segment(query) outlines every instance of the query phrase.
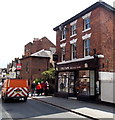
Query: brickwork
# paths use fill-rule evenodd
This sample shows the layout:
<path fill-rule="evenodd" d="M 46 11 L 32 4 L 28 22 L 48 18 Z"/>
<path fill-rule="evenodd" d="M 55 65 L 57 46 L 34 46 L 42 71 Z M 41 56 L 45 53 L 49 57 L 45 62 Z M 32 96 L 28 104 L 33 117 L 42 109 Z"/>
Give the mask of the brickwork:
<path fill-rule="evenodd" d="M 51 46 L 52 47 L 55 48 L 55 46 L 48 38 L 44 37 L 40 39 L 36 38 L 35 37 L 32 44 L 31 42 L 25 45 L 25 49 L 24 56 L 28 56 L 32 54 L 33 53 L 34 53 L 43 49 L 49 50 Z"/>
<path fill-rule="evenodd" d="M 48 69 L 50 65 L 49 61 L 50 59 L 51 58 L 36 57 L 28 57 L 21 59 L 22 68 L 20 72 L 20 77 L 24 78 L 22 79 L 34 80 L 36 78 L 42 78 L 41 72 L 42 72 Z"/>
<path fill-rule="evenodd" d="M 93 48 L 94 49 L 96 48 L 97 55 L 98 54 L 104 55 L 104 58 L 102 59 L 100 59 L 100 71 L 113 71 L 113 13 L 109 10 L 102 7 L 97 7 L 97 8 L 91 11 L 90 22 L 91 20 L 91 30 L 89 30 L 85 32 L 83 32 L 83 20 L 82 16 L 77 19 L 77 24 L 76 22 L 77 28 L 77 35 L 73 37 L 70 37 L 70 24 L 66 25 L 67 31 L 67 35 L 66 40 L 62 41 L 60 41 L 61 39 L 61 34 L 60 30 L 57 30 L 56 33 L 57 33 L 56 37 L 56 41 L 57 47 L 56 45 L 57 53 L 59 56 L 59 62 L 61 62 L 61 51 L 60 44 L 65 43 L 66 43 L 66 53 L 65 60 L 71 60 L 71 53 L 70 40 L 78 38 L 76 43 L 77 47 L 77 58 L 83 58 L 84 56 L 84 43 L 82 37 L 83 36 L 91 33 L 90 42 L 90 55 L 93 56 L 94 52 Z"/>

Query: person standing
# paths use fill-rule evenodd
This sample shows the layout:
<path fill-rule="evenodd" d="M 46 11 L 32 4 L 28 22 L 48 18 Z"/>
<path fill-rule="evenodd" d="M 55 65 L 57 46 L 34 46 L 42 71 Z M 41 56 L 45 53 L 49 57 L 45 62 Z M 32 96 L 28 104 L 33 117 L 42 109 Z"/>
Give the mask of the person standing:
<path fill-rule="evenodd" d="M 41 91 L 42 88 L 40 83 L 38 83 L 38 85 L 36 86 L 36 90 L 38 97 L 40 95 Z"/>
<path fill-rule="evenodd" d="M 33 83 L 31 85 L 31 96 L 33 96 L 35 92 L 36 84 L 34 80 Z"/>
<path fill-rule="evenodd" d="M 49 85 L 47 81 L 44 83 L 44 95 L 47 96 L 48 94 Z"/>

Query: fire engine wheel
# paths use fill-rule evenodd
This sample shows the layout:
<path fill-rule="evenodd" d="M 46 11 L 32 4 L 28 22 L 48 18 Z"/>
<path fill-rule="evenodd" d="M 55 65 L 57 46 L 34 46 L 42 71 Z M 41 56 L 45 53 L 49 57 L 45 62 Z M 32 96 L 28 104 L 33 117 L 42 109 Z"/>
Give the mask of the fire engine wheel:
<path fill-rule="evenodd" d="M 4 101 L 4 97 L 2 95 L 1 97 L 2 101 Z"/>
<path fill-rule="evenodd" d="M 27 98 L 23 98 L 25 99 L 22 101 L 26 102 L 27 100 Z"/>
<path fill-rule="evenodd" d="M 5 103 L 9 100 L 5 97 L 2 97 L 2 101 Z"/>

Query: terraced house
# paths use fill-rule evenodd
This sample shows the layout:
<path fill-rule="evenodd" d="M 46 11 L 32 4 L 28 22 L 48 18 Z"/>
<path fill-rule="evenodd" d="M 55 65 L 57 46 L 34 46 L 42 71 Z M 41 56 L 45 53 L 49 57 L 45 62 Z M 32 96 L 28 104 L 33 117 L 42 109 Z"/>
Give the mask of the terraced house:
<path fill-rule="evenodd" d="M 56 86 L 57 84 L 57 90 L 56 95 L 58 96 L 69 97 L 73 96 L 78 98 L 79 99 L 89 99 L 99 100 L 112 103 L 115 102 L 113 99 L 114 99 L 113 92 L 113 86 L 115 81 L 114 74 L 115 76 L 114 62 L 115 60 L 113 56 L 114 50 L 114 46 L 115 40 L 113 35 L 114 29 L 113 25 L 114 21 L 114 13 L 115 9 L 111 6 L 107 4 L 104 2 L 96 2 L 96 3 L 92 5 L 76 15 L 57 26 L 53 29 L 56 33 L 56 53 L 58 54 L 58 58 L 57 67 L 58 68 L 57 73 L 58 74 L 57 79 Z"/>

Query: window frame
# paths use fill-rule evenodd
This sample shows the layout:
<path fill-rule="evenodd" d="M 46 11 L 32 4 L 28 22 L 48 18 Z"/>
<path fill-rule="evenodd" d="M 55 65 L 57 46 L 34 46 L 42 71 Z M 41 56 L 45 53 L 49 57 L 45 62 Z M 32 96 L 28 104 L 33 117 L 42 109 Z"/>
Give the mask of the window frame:
<path fill-rule="evenodd" d="M 61 61 L 65 61 L 66 50 L 65 46 L 61 48 Z"/>
<path fill-rule="evenodd" d="M 65 40 L 66 38 L 66 30 L 65 27 L 62 31 L 61 38 L 61 40 Z"/>
<path fill-rule="evenodd" d="M 84 42 L 84 57 L 90 56 L 90 43 L 90 39 L 85 39 Z M 87 42 L 88 40 L 89 42 Z M 87 53 L 88 53 L 88 54 L 87 55 Z"/>
<path fill-rule="evenodd" d="M 77 26 L 78 25 L 74 24 L 72 26 L 71 24 L 71 29 L 70 33 L 71 31 L 70 35 L 73 36 L 77 34 L 76 28 L 77 30 Z"/>
<path fill-rule="evenodd" d="M 90 29 L 91 27 L 90 21 L 90 17 L 88 17 L 84 19 L 84 30 Z"/>
<path fill-rule="evenodd" d="M 74 43 L 72 44 L 71 45 L 71 58 L 72 60 L 77 58 L 77 45 L 78 44 Z"/>

